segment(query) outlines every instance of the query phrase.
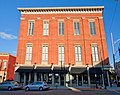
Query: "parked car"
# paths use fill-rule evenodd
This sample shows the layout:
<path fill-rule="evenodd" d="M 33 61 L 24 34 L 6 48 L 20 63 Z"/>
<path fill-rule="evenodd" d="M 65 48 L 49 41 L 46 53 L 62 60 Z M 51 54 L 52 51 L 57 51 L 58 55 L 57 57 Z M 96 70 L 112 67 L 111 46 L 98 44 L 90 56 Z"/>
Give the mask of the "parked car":
<path fill-rule="evenodd" d="M 31 90 L 40 90 L 40 91 L 49 89 L 50 88 L 47 84 L 47 83 L 40 81 L 42 82 L 34 82 L 25 86 L 24 88 L 26 91 Z"/>
<path fill-rule="evenodd" d="M 15 89 L 22 89 L 22 85 L 21 87 L 18 82 L 12 81 L 7 81 L 0 83 L 0 89 L 3 90 L 8 90 L 9 91 Z"/>

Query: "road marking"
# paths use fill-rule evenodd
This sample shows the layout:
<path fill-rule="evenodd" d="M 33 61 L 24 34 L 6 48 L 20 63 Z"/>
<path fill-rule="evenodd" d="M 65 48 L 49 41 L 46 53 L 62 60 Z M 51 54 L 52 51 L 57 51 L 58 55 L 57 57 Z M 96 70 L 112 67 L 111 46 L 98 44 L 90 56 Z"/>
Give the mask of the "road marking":
<path fill-rule="evenodd" d="M 67 87 L 73 91 L 78 92 L 82 92 L 80 90 L 73 87 Z"/>

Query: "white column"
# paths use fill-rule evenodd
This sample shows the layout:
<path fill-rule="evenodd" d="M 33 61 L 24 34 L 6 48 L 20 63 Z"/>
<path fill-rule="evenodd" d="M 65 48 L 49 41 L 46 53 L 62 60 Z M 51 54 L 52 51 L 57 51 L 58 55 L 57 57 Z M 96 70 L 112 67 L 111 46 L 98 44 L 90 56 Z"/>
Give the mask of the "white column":
<path fill-rule="evenodd" d="M 48 82 L 48 74 L 46 74 L 46 82 Z"/>
<path fill-rule="evenodd" d="M 29 82 L 31 82 L 31 73 L 29 73 Z"/>
<path fill-rule="evenodd" d="M 66 82 L 65 85 L 66 83 L 66 87 L 70 86 L 68 84 L 69 81 L 70 83 L 70 74 L 66 74 L 65 76 L 66 80 L 65 78 Z"/>
<path fill-rule="evenodd" d="M 72 86 L 72 75 L 70 75 L 70 86 Z"/>
<path fill-rule="evenodd" d="M 60 74 L 59 75 L 59 87 L 61 85 L 61 81 Z"/>
<path fill-rule="evenodd" d="M 52 74 L 52 86 L 54 86 L 54 74 Z"/>
<path fill-rule="evenodd" d="M 90 88 L 90 76 L 89 71 L 89 67 L 87 67 L 87 71 L 88 77 L 88 85 Z"/>
<path fill-rule="evenodd" d="M 37 80 L 37 73 L 34 73 L 34 82 L 38 81 Z"/>
<path fill-rule="evenodd" d="M 82 87 L 84 84 L 83 80 L 84 81 L 83 79 L 83 75 L 81 76 L 82 78 Z"/>
<path fill-rule="evenodd" d="M 108 71 L 107 70 L 107 75 L 108 85 L 110 88 L 110 80 Z"/>
<path fill-rule="evenodd" d="M 78 81 L 79 83 L 78 76 L 79 75 L 76 75 L 77 81 L 77 85 L 75 86 L 78 86 Z"/>
<path fill-rule="evenodd" d="M 41 81 L 43 81 L 43 74 L 41 74 Z"/>
<path fill-rule="evenodd" d="M 24 73 L 24 81 L 23 85 L 26 85 L 26 73 Z"/>

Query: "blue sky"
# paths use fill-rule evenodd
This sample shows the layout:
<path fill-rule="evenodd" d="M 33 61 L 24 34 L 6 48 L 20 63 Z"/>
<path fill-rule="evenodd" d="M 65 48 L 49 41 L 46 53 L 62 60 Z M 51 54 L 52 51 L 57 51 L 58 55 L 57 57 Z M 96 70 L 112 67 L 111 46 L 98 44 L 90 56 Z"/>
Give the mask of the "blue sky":
<path fill-rule="evenodd" d="M 10 53 L 14 55 L 16 55 L 17 47 L 18 37 L 20 22 L 20 14 L 17 9 L 19 7 L 63 7 L 63 6 L 65 7 L 70 6 L 68 7 L 83 6 L 104 6 L 105 8 L 103 14 L 103 16 L 105 31 L 107 39 L 107 44 L 110 60 L 111 63 L 113 63 L 112 56 L 112 52 L 110 36 L 110 32 L 114 33 L 113 34 L 114 40 L 115 41 L 118 39 L 120 39 L 120 28 L 119 30 L 120 24 L 120 10 L 119 12 L 120 6 L 120 0 L 118 0 L 118 3 L 115 2 L 115 0 L 0 0 L 0 52 L 6 52 Z M 118 55 L 118 51 L 116 54 L 116 58 L 119 58 L 119 59 L 115 59 L 118 61 L 120 59 L 120 57 Z M 115 51 L 117 51 L 119 41 L 115 46 Z M 116 5 L 117 3 L 116 13 L 114 14 L 115 9 Z M 112 19 L 114 15 L 114 19 L 112 24 Z M 111 28 L 109 27 L 112 26 Z"/>

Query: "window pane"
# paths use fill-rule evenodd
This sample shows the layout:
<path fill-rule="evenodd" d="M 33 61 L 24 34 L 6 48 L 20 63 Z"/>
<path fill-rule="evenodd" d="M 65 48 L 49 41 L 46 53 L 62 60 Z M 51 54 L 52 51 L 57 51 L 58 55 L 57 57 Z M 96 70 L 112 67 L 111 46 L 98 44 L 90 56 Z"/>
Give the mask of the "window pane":
<path fill-rule="evenodd" d="M 75 46 L 75 57 L 76 61 L 81 61 L 81 47 L 79 46 Z"/>
<path fill-rule="evenodd" d="M 26 60 L 28 60 L 28 54 L 26 54 Z"/>
<path fill-rule="evenodd" d="M 43 61 L 47 61 L 48 59 L 48 46 L 46 45 L 45 44 L 42 48 L 42 59 Z"/>
<path fill-rule="evenodd" d="M 79 23 L 80 22 L 74 22 L 74 35 L 79 35 L 80 34 Z"/>
<path fill-rule="evenodd" d="M 43 35 L 48 35 L 49 25 L 48 21 L 44 21 L 43 30 Z"/>
<path fill-rule="evenodd" d="M 29 47 L 29 51 L 30 49 L 29 53 L 32 53 L 32 47 Z"/>
<path fill-rule="evenodd" d="M 95 22 L 89 22 L 90 26 L 90 34 L 92 35 L 96 35 L 95 26 Z"/>
<path fill-rule="evenodd" d="M 7 63 L 8 62 L 4 61 L 4 70 L 6 67 Z"/>
<path fill-rule="evenodd" d="M 32 58 L 32 48 L 31 44 L 29 45 L 27 45 L 26 50 L 26 60 L 31 60 Z"/>
<path fill-rule="evenodd" d="M 34 21 L 29 21 L 28 26 L 28 35 L 33 35 L 34 29 Z"/>
<path fill-rule="evenodd" d="M 59 46 L 58 49 L 58 55 L 59 61 L 64 61 L 64 46 Z"/>
<path fill-rule="evenodd" d="M 58 24 L 58 29 L 59 35 L 64 35 L 64 22 L 63 21 L 59 21 Z"/>
<path fill-rule="evenodd" d="M 93 61 L 99 61 L 98 54 L 98 50 L 97 46 L 92 46 L 92 53 Z"/>
<path fill-rule="evenodd" d="M 64 22 L 62 22 L 62 35 L 64 35 Z"/>

